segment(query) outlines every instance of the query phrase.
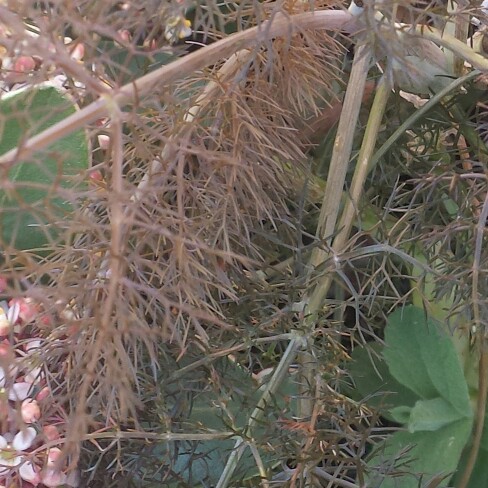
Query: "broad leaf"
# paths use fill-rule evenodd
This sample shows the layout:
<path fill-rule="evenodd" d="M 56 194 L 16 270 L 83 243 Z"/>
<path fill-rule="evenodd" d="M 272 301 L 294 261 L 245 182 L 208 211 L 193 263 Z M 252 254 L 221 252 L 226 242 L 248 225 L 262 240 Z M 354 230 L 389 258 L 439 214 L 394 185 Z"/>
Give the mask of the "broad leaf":
<path fill-rule="evenodd" d="M 429 431 L 421 431 L 413 433 L 405 432 L 398 432 L 391 436 L 376 452 L 368 464 L 372 468 L 369 477 L 369 486 L 380 486 L 381 480 L 381 488 L 418 488 L 419 484 L 417 477 L 407 473 L 422 474 L 426 479 L 439 474 L 447 475 L 454 472 L 457 467 L 464 447 L 469 438 L 473 421 L 469 418 L 464 418 L 455 422 L 450 423 L 437 430 Z M 391 467 L 390 473 L 385 473 L 385 466 L 391 466 L 392 459 L 400 457 L 401 468 L 397 469 L 404 475 L 396 473 L 393 478 L 387 475 L 395 472 L 395 468 Z"/>
<path fill-rule="evenodd" d="M 396 380 L 389 372 L 386 362 L 378 355 L 381 350 L 380 344 L 373 344 L 366 347 L 356 347 L 351 356 L 352 360 L 349 364 L 349 370 L 354 382 L 354 388 L 349 389 L 345 392 L 357 401 L 365 401 L 370 405 L 383 411 L 385 416 L 388 417 L 388 410 L 396 407 L 407 406 L 413 406 L 418 398 L 414 393 Z"/>
<path fill-rule="evenodd" d="M 385 341 L 386 345 L 383 354 L 392 375 L 396 380 L 417 394 L 420 399 L 432 399 L 441 397 L 448 403 L 462 416 L 471 416 L 472 412 L 469 400 L 467 385 L 463 373 L 456 351 L 450 339 L 439 322 L 426 318 L 422 309 L 412 306 L 408 306 L 394 312 L 389 318 L 385 333 Z"/>
<path fill-rule="evenodd" d="M 408 430 L 412 433 L 419 431 L 432 431 L 437 430 L 446 425 L 463 418 L 453 407 L 450 403 L 446 402 L 443 398 L 436 398 L 434 399 L 417 401 L 415 405 L 411 410 L 408 422 Z"/>
<path fill-rule="evenodd" d="M 55 230 L 47 227 L 48 223 L 65 217 L 72 207 L 60 194 L 60 190 L 74 186 L 82 180 L 79 176 L 88 169 L 89 159 L 87 139 L 84 130 L 79 130 L 54 143 L 46 150 L 28 160 L 15 163 L 3 177 L 8 179 L 11 184 L 8 190 L 0 190 L 0 223 L 1 237 L 4 243 L 20 249 L 32 249 L 41 247 L 56 236 Z M 21 144 L 28 138 L 64 119 L 76 111 L 76 107 L 55 87 L 46 85 L 35 88 L 16 91 L 3 96 L 0 101 L 0 155 Z"/>

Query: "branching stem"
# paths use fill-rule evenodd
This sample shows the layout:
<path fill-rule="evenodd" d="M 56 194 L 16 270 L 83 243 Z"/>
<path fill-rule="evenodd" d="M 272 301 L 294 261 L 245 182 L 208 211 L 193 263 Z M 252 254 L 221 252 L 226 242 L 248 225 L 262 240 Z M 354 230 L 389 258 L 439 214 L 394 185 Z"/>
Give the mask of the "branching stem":
<path fill-rule="evenodd" d="M 391 89 L 387 76 L 383 76 L 379 84 L 370 113 L 367 125 L 351 185 L 350 196 L 342 213 L 339 223 L 337 233 L 332 244 L 331 251 L 333 255 L 339 254 L 343 251 L 350 234 L 353 224 L 357 219 L 360 200 L 362 196 L 366 178 L 371 168 L 371 162 L 376 143 L 377 136 Z M 327 294 L 332 282 L 332 277 L 330 273 L 326 275 L 324 280 L 317 285 L 309 301 L 309 306 L 311 310 L 318 310 L 323 302 Z"/>
<path fill-rule="evenodd" d="M 158 87 L 164 86 L 186 77 L 195 72 L 229 57 L 238 51 L 248 48 L 254 48 L 263 42 L 274 37 L 285 36 L 297 31 L 311 29 L 354 31 L 357 27 L 357 23 L 353 16 L 345 11 L 333 10 L 326 10 L 287 16 L 281 14 L 274 16 L 272 20 L 264 22 L 258 26 L 233 34 L 160 68 L 125 85 L 101 96 L 94 102 L 56 124 L 27 140 L 22 146 L 9 151 L 0 157 L 0 164 L 11 164 L 17 160 L 28 157 L 36 151 L 42 150 L 58 140 L 106 115 L 110 115 L 109 110 L 113 104 L 118 105 L 121 109 L 128 104 L 146 95 Z"/>
<path fill-rule="evenodd" d="M 246 438 L 252 437 L 254 429 L 259 423 L 261 419 L 277 390 L 288 373 L 289 368 L 295 359 L 298 352 L 304 345 L 304 338 L 297 334 L 290 342 L 274 372 L 271 378 L 267 384 L 256 406 L 244 431 L 243 436 L 238 439 L 218 482 L 215 488 L 224 488 L 228 487 L 234 472 L 237 467 L 239 461 L 248 445 Z"/>
<path fill-rule="evenodd" d="M 488 340 L 486 324 L 486 317 L 482 317 L 482 312 L 480 308 L 479 275 L 481 267 L 481 257 L 488 213 L 488 193 L 487 191 L 481 213 L 477 222 L 474 256 L 472 270 L 472 295 L 474 327 L 474 331 L 476 335 L 480 352 L 478 379 L 478 393 L 474 432 L 471 447 L 465 469 L 461 477 L 458 488 L 466 488 L 470 480 L 479 453 L 485 420 L 488 392 Z"/>

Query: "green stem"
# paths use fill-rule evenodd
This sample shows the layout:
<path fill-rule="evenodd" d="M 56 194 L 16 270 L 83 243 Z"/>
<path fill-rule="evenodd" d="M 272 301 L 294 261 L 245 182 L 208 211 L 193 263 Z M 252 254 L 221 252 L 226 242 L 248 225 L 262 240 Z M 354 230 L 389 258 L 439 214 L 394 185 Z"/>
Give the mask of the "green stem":
<path fill-rule="evenodd" d="M 229 457 L 225 467 L 215 488 L 224 488 L 228 487 L 234 472 L 248 444 L 245 438 L 252 437 L 254 428 L 260 421 L 266 410 L 267 405 L 271 403 L 273 398 L 282 382 L 288 374 L 289 368 L 295 359 L 299 349 L 303 347 L 305 342 L 303 336 L 296 334 L 289 344 L 273 374 L 266 386 L 257 404 L 241 437 L 237 440 L 233 450 Z"/>
<path fill-rule="evenodd" d="M 488 193 L 487 191 L 484 202 L 477 224 L 475 239 L 475 243 L 474 256 L 472 268 L 472 295 L 474 331 L 478 340 L 480 350 L 479 369 L 479 381 L 477 405 L 475 419 L 475 425 L 473 439 L 466 466 L 459 483 L 458 488 L 466 488 L 470 480 L 479 453 L 485 420 L 488 391 L 488 337 L 483 322 L 482 313 L 480 305 L 479 276 L 482 263 L 481 259 L 484 237 L 486 230 L 486 224 L 488 217 Z"/>
<path fill-rule="evenodd" d="M 340 209 L 344 186 L 352 150 L 354 136 L 371 59 L 371 48 L 364 44 L 356 49 L 336 136 L 325 190 L 316 232 L 316 236 L 319 242 L 324 242 L 333 235 Z M 308 302 L 306 312 L 309 316 L 304 323 L 308 342 L 308 348 L 300 353 L 298 360 L 300 370 L 299 381 L 299 398 L 297 404 L 297 417 L 304 421 L 311 418 L 314 405 L 313 387 L 317 368 L 316 360 L 311 352 L 312 346 L 311 334 L 315 324 L 317 313 L 321 307 L 321 303 L 314 304 L 312 308 Z M 317 246 L 313 250 L 309 264 L 309 270 L 310 274 L 329 257 L 329 252 L 321 246 Z"/>
<path fill-rule="evenodd" d="M 480 75 L 480 71 L 474 70 L 462 77 L 455 80 L 443 89 L 430 98 L 428 102 L 420 108 L 418 109 L 400 125 L 375 154 L 372 159 L 371 164 L 373 166 L 382 158 L 398 139 L 404 135 L 406 130 L 407 130 L 436 105 L 441 102 L 444 97 L 448 95 L 453 91 L 461 87 L 462 85 Z"/>
<path fill-rule="evenodd" d="M 359 213 L 360 201 L 362 197 L 365 182 L 368 174 L 371 169 L 371 162 L 377 139 L 378 134 L 385 110 L 387 101 L 391 92 L 391 88 L 387 80 L 387 76 L 383 76 L 378 86 L 368 120 L 351 185 L 350 196 L 342 213 L 337 232 L 332 245 L 332 254 L 340 253 L 343 251 L 349 237 L 353 225 Z M 314 290 L 309 302 L 309 309 L 312 311 L 319 310 L 329 290 L 332 280 L 332 274 L 328 273 L 323 281 L 320 282 Z"/>
<path fill-rule="evenodd" d="M 331 159 L 327 181 L 317 227 L 316 236 L 320 243 L 329 240 L 334 233 L 340 208 L 342 195 L 352 150 L 354 136 L 371 59 L 371 48 L 365 44 L 357 47 L 347 88 Z M 329 253 L 321 247 L 317 247 L 312 254 L 310 265 L 311 272 L 328 258 Z M 308 309 L 312 313 L 317 310 Z"/>

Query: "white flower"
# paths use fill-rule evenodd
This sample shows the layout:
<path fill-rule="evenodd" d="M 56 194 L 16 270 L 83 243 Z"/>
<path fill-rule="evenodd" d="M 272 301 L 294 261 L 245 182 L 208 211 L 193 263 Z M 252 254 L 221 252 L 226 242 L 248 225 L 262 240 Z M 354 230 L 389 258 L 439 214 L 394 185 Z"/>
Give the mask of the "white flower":
<path fill-rule="evenodd" d="M 8 302 L 2 301 L 0 304 L 0 336 L 5 336 L 9 334 L 13 326 L 16 322 L 19 317 L 20 311 L 20 306 L 18 302 L 14 302 L 10 308 L 7 303 Z"/>
<path fill-rule="evenodd" d="M 62 454 L 61 450 L 58 448 L 50 448 L 48 452 L 47 464 L 41 475 L 42 483 L 48 487 L 57 487 L 66 484 L 67 480 L 66 474 L 59 470 L 57 466 L 56 466 Z"/>
<path fill-rule="evenodd" d="M 34 485 L 35 486 L 40 483 L 41 479 L 39 471 L 34 464 L 28 461 L 24 461 L 21 465 L 19 469 L 19 474 L 22 479 Z"/>
<path fill-rule="evenodd" d="M 14 383 L 8 391 L 8 396 L 9 400 L 14 401 L 23 401 L 29 397 L 33 390 L 33 384 L 29 382 L 20 382 Z"/>
<path fill-rule="evenodd" d="M 36 484 L 38 477 L 35 467 L 30 461 L 26 460 L 22 452 L 31 447 L 33 442 L 37 436 L 36 429 L 29 427 L 19 432 L 14 437 L 10 443 L 7 439 L 7 436 L 0 436 L 0 476 L 11 474 L 12 469 L 20 466 L 19 471 L 20 477 L 24 480 Z"/>
<path fill-rule="evenodd" d="M 47 468 L 42 472 L 41 479 L 43 484 L 48 487 L 57 487 L 66 484 L 66 475 L 59 471 L 52 468 Z"/>

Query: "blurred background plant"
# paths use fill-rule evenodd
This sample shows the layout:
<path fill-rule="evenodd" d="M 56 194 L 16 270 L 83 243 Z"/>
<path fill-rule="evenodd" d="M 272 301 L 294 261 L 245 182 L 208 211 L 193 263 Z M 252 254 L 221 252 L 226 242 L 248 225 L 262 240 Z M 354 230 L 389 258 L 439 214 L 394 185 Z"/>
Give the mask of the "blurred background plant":
<path fill-rule="evenodd" d="M 488 443 L 484 432 L 487 382 L 485 225 L 488 212 L 486 185 L 486 70 L 483 45 L 486 15 L 480 5 L 457 2 L 370 2 L 347 5 L 337 1 L 159 1 L 134 2 L 79 0 L 54 2 L 0 1 L 1 67 L 0 213 L 2 308 L 0 366 L 4 372 L 0 443 L 0 479 L 4 486 L 339 486 L 347 488 L 385 486 L 486 486 L 488 471 L 484 464 Z M 23 383 L 22 399 L 12 394 Z"/>

